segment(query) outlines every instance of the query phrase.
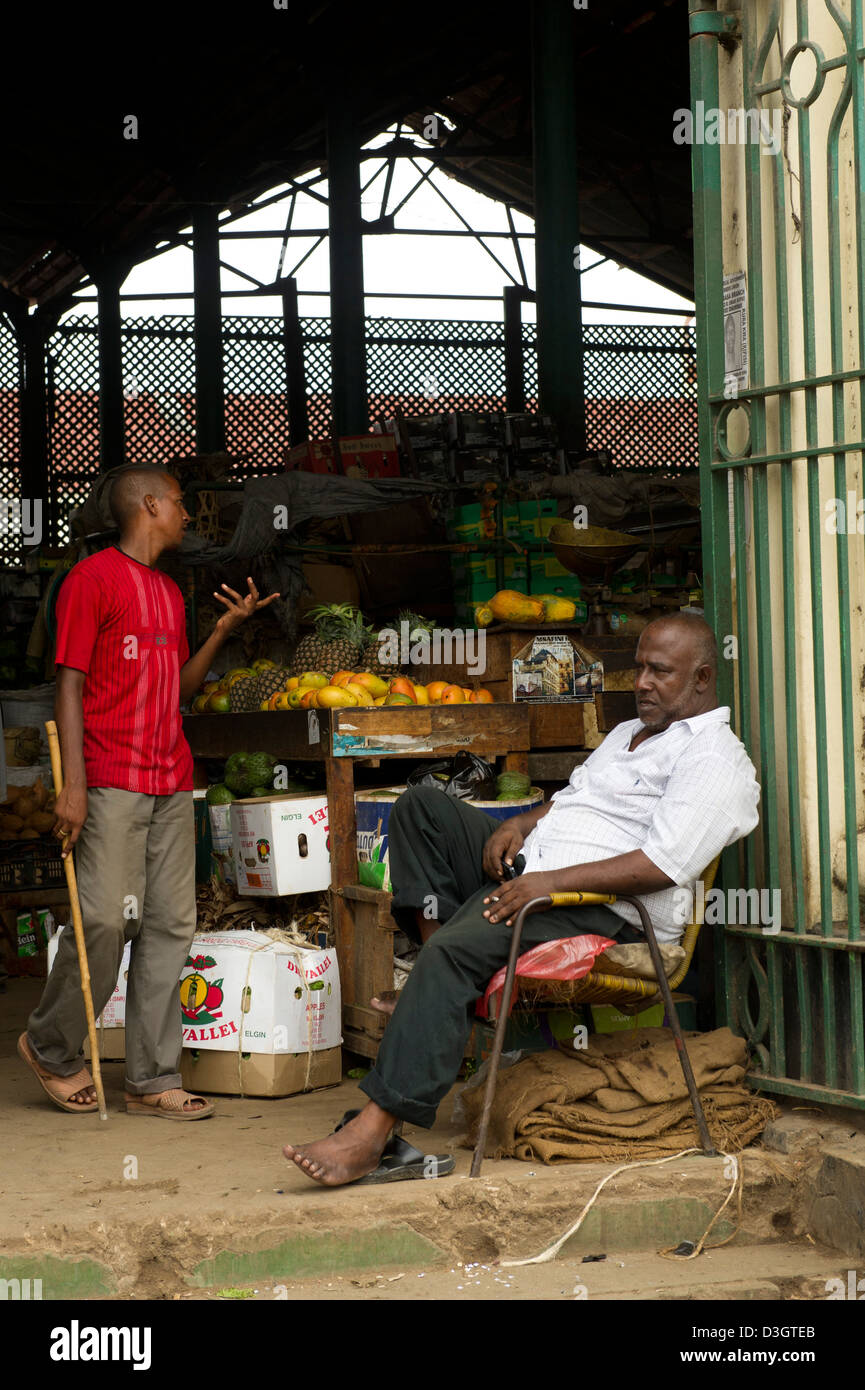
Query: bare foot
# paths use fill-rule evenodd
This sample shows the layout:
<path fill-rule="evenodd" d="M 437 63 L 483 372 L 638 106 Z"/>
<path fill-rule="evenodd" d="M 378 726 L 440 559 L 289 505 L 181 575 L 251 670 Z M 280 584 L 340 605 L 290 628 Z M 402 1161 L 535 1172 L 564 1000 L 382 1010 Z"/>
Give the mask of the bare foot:
<path fill-rule="evenodd" d="M 388 991 L 383 991 L 377 996 L 370 999 L 370 1006 L 379 1012 L 386 1015 L 391 1016 L 395 1010 L 401 991 L 390 990 Z"/>
<path fill-rule="evenodd" d="M 371 1102 L 352 1120 L 335 1133 L 322 1140 L 296 1147 L 287 1143 L 283 1149 L 284 1156 L 295 1163 L 306 1176 L 326 1186 L 337 1186 L 350 1183 L 369 1174 L 378 1166 L 394 1117 Z"/>
<path fill-rule="evenodd" d="M 95 1103 L 97 1100 L 96 1086 L 90 1085 L 83 1088 L 79 1091 L 68 1097 L 69 1101 L 76 1104 L 85 1105 Z"/>

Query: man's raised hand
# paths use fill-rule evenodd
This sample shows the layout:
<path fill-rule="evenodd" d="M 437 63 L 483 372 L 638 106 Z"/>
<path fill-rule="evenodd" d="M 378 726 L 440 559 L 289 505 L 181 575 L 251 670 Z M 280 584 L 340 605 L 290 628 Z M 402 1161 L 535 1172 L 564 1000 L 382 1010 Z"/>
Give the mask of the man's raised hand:
<path fill-rule="evenodd" d="M 220 586 L 227 595 L 214 591 L 214 597 L 226 607 L 226 611 L 217 622 L 217 627 L 224 631 L 232 629 L 254 613 L 267 606 L 275 599 L 281 596 L 274 592 L 264 599 L 260 599 L 258 590 L 251 576 L 247 578 L 249 593 L 243 597 L 224 583 Z"/>
<path fill-rule="evenodd" d="M 492 834 L 484 846 L 482 861 L 484 873 L 490 878 L 502 880 L 505 876 L 502 861 L 511 866 L 514 858 L 524 843 L 524 836 L 511 819 L 504 822 Z"/>

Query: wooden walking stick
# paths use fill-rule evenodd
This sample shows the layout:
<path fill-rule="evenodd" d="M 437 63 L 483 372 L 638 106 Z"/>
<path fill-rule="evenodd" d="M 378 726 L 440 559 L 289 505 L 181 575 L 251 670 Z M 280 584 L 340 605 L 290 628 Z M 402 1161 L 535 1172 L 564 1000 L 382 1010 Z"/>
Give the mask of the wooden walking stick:
<path fill-rule="evenodd" d="M 101 1120 L 105 1121 L 108 1117 L 103 1086 L 95 1017 L 91 989 L 91 985 L 73 854 L 71 850 L 63 860 L 70 903 L 73 927 L 81 976 L 81 987 L 84 1000 L 91 1054 L 91 1067 Z M 62 764 L 56 722 L 45 721 L 55 791 L 58 798 L 63 788 Z"/>

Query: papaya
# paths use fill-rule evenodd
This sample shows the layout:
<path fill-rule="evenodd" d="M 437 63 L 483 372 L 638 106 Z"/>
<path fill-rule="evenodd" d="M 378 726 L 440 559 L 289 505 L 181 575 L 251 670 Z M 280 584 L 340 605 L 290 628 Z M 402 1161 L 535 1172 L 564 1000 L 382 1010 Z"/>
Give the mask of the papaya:
<path fill-rule="evenodd" d="M 512 590 L 500 590 L 489 601 L 488 606 L 497 620 L 505 622 L 527 623 L 544 620 L 544 605 L 540 600 Z"/>
<path fill-rule="evenodd" d="M 545 620 L 549 622 L 571 622 L 576 614 L 576 605 L 572 600 L 559 596 L 544 596 L 541 600 L 544 606 Z"/>

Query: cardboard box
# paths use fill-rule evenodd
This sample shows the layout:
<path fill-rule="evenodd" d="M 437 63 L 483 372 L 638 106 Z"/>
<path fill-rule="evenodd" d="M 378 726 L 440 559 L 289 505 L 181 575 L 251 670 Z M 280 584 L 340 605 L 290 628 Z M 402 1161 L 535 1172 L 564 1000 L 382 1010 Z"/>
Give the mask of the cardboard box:
<path fill-rule="evenodd" d="M 504 414 L 500 412 L 481 412 L 460 411 L 452 413 L 449 419 L 449 434 L 451 442 L 460 450 L 484 450 L 497 449 L 504 446 L 505 440 Z"/>
<path fill-rule="evenodd" d="M 470 504 L 454 507 L 451 511 L 447 527 L 448 539 L 459 541 L 469 541 L 473 539 L 496 539 L 496 516 L 495 507 L 491 499 L 487 502 Z M 514 538 L 520 536 L 520 518 L 517 506 L 513 503 L 502 503 L 502 526 L 504 536 Z"/>
<path fill-rule="evenodd" d="M 299 470 L 322 474 L 341 474 L 342 470 L 334 452 L 331 440 L 314 440 L 300 443 L 289 449 L 285 461 L 287 470 Z"/>
<path fill-rule="evenodd" d="M 517 652 L 512 661 L 512 697 L 514 701 L 542 703 L 553 702 L 591 702 L 598 691 L 603 691 L 603 665 L 600 660 L 590 661 L 573 640 L 566 633 L 535 636 Z"/>
<path fill-rule="evenodd" d="M 506 441 L 519 455 L 554 451 L 558 445 L 558 433 L 554 420 L 549 415 L 522 413 L 505 414 Z"/>
<path fill-rule="evenodd" d="M 338 443 L 343 471 L 348 476 L 360 476 L 366 478 L 399 477 L 401 473 L 399 456 L 396 439 L 393 434 L 377 434 L 339 437 Z"/>
<path fill-rule="evenodd" d="M 331 877 L 329 828 L 327 800 L 323 794 L 287 793 L 259 799 L 237 799 L 230 806 L 233 848 L 239 895 L 278 896 L 322 890 L 330 886 Z"/>
<path fill-rule="evenodd" d="M 360 591 L 355 571 L 349 566 L 312 559 L 302 565 L 304 578 L 309 586 L 310 592 L 299 597 L 297 601 L 297 612 L 300 617 L 310 608 L 320 604 L 348 603 L 354 606 L 360 606 Z"/>
<path fill-rule="evenodd" d="M 445 413 L 427 416 L 404 416 L 402 422 L 407 437 L 415 455 L 424 452 L 446 450 L 448 439 L 449 420 Z M 386 430 L 398 438 L 400 434 L 399 422 L 394 418 L 386 418 L 385 423 Z"/>
<path fill-rule="evenodd" d="M 307 1053 L 284 1056 L 253 1053 L 233 1054 L 210 1051 L 199 1051 L 183 1048 L 181 1062 L 181 1075 L 184 1088 L 196 1093 L 280 1098 L 303 1091 L 307 1068 Z M 341 1046 L 313 1053 L 310 1069 L 310 1087 L 316 1089 L 339 1085 L 342 1079 L 342 1057 Z"/>
<path fill-rule="evenodd" d="M 179 982 L 184 1045 L 198 1049 L 232 1052 L 246 1051 L 269 1054 L 305 1053 L 310 1043 L 315 1051 L 341 1044 L 341 1006 L 339 974 L 335 950 L 290 946 L 254 930 L 231 930 L 196 934 Z"/>
<path fill-rule="evenodd" d="M 105 1061 L 125 1061 L 125 1027 L 115 1027 L 113 1028 L 97 1028 L 97 1041 L 100 1060 Z M 85 1059 L 89 1061 L 91 1057 L 91 1051 L 88 1037 L 84 1039 L 83 1049 Z"/>
<path fill-rule="evenodd" d="M 100 1017 L 97 1021 L 97 1025 L 106 1029 L 124 1029 L 125 1023 L 127 980 L 131 956 L 131 945 L 128 941 L 125 946 L 114 992 L 106 1004 Z M 47 962 L 49 974 L 53 967 L 57 954 L 60 937 L 64 931 L 73 931 L 71 926 L 61 925 L 55 935 L 49 940 L 47 950 Z"/>
<path fill-rule="evenodd" d="M 231 803 L 208 806 L 209 817 L 211 826 L 212 855 L 223 881 L 236 885 L 237 877 L 231 821 Z"/>
<path fill-rule="evenodd" d="M 303 1089 L 310 1046 L 313 1054 L 311 1080 L 313 1085 L 335 1084 L 340 1080 L 341 1000 L 338 967 L 334 950 L 292 947 L 251 929 L 196 934 L 179 984 L 184 1050 L 182 1069 L 184 1084 L 231 1094 L 284 1095 Z"/>

